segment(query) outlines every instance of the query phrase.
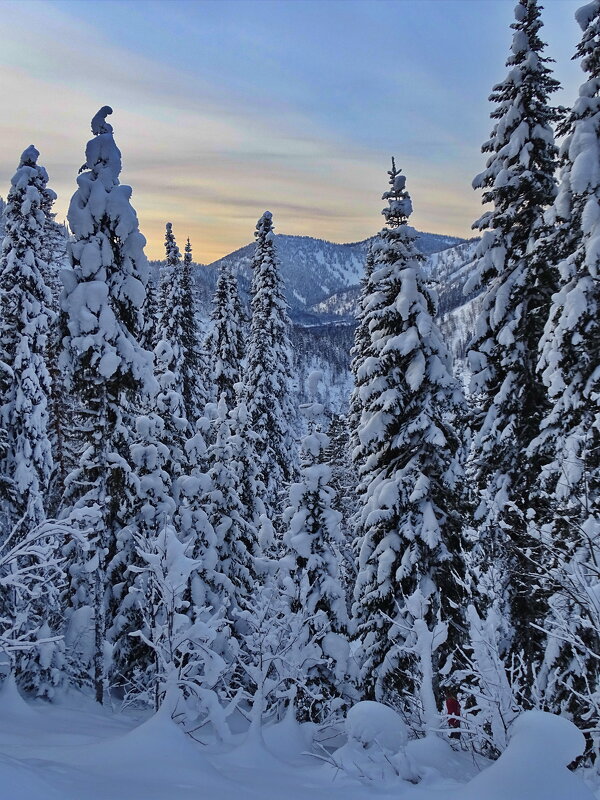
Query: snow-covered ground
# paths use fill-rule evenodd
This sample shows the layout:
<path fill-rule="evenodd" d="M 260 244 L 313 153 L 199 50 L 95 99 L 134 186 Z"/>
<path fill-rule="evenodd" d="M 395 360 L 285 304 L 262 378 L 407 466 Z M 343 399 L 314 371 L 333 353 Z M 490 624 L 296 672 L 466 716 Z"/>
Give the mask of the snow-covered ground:
<path fill-rule="evenodd" d="M 454 752 L 446 741 L 436 738 L 405 743 L 403 728 L 394 729 L 394 715 L 355 714 L 348 731 L 351 739 L 333 756 L 339 764 L 359 765 L 359 769 L 344 770 L 311 755 L 310 729 L 287 719 L 265 730 L 265 743 L 243 741 L 234 748 L 198 743 L 176 726 L 167 714 L 161 713 L 145 719 L 102 708 L 80 694 L 72 693 L 55 705 L 26 703 L 11 685 L 4 684 L 0 693 L 0 800 L 198 800 L 202 798 L 221 800 L 365 800 L 369 797 L 393 800 L 595 800 L 581 778 L 568 771 L 564 765 L 580 752 L 583 737 L 565 720 L 536 711 L 522 716 L 515 724 L 511 744 L 499 761 L 491 765 L 465 752 Z M 352 776 L 371 772 L 372 781 Z M 379 740 L 381 747 L 373 747 L 372 740 Z"/>

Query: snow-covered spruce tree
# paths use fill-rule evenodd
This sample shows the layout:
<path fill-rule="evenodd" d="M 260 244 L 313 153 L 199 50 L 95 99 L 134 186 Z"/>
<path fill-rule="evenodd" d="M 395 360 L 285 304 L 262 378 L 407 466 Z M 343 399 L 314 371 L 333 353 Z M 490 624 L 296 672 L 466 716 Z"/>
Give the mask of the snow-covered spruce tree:
<path fill-rule="evenodd" d="M 152 632 L 144 629 L 145 603 L 151 593 L 143 579 L 147 574 L 137 552 L 139 547 L 152 548 L 155 541 L 162 536 L 171 536 L 164 531 L 172 528 L 176 508 L 171 471 L 172 457 L 168 429 L 161 417 L 156 414 L 136 418 L 128 459 L 135 479 L 135 493 L 130 514 L 130 523 L 118 532 L 116 553 L 111 562 L 107 577 L 109 582 L 119 584 L 119 604 L 107 635 L 114 644 L 110 679 L 130 694 L 138 692 L 147 684 L 156 684 L 156 652 L 146 644 L 146 639 L 153 636 Z M 132 637 L 132 632 L 141 630 L 140 637 Z"/>
<path fill-rule="evenodd" d="M 544 233 L 543 214 L 556 195 L 557 154 L 552 125 L 558 119 L 557 110 L 548 105 L 550 95 L 558 88 L 543 52 L 541 10 L 537 0 L 520 0 L 515 9 L 514 31 L 507 78 L 495 87 L 489 99 L 496 104 L 491 116 L 495 123 L 490 140 L 483 145 L 483 152 L 489 154 L 485 169 L 473 182 L 474 188 L 483 188 L 483 202 L 494 204 L 473 226 L 484 233 L 476 251 L 477 267 L 464 292 L 481 285 L 486 291 L 468 356 L 472 374 L 472 389 L 481 404 L 474 421 L 472 465 L 481 496 L 475 517 L 479 531 L 479 561 L 501 578 L 478 581 L 480 589 L 479 611 L 484 614 L 486 606 L 500 603 L 498 618 L 505 621 L 506 641 L 516 653 L 522 650 L 531 664 L 540 657 L 541 637 L 531 625 L 542 620 L 546 601 L 535 575 L 542 554 L 534 537 L 528 535 L 528 513 L 540 512 L 536 490 L 542 453 L 536 459 L 527 457 L 527 448 L 538 432 L 539 424 L 547 407 L 545 388 L 536 369 L 537 349 L 558 278 L 545 253 L 534 245 Z"/>
<path fill-rule="evenodd" d="M 175 239 L 171 223 L 167 223 L 165 240 L 166 254 L 166 263 L 161 276 L 161 309 L 157 335 L 157 340 L 166 342 L 170 345 L 171 357 L 166 366 L 175 377 L 175 383 L 173 387 L 183 399 L 187 421 L 192 425 L 203 412 L 205 403 L 207 398 L 204 387 L 206 369 L 200 350 L 200 334 L 198 328 L 191 271 L 192 255 L 191 246 L 188 239 L 183 263 Z"/>
<path fill-rule="evenodd" d="M 107 635 L 120 601 L 119 587 L 108 580 L 109 568 L 122 544 L 117 534 L 129 525 L 136 505 L 136 489 L 129 458 L 136 411 L 142 397 L 155 391 L 152 375 L 152 355 L 139 344 L 144 329 L 143 310 L 149 267 L 143 249 L 146 241 L 139 230 L 137 216 L 130 203 L 131 187 L 120 185 L 121 157 L 106 117 L 112 110 L 104 106 L 92 120 L 93 137 L 86 147 L 86 162 L 77 179 L 78 187 L 69 205 L 68 220 L 73 236 L 69 246 L 71 269 L 63 272 L 64 291 L 61 302 L 66 324 L 61 360 L 76 406 L 83 446 L 78 465 L 67 478 L 65 498 L 67 511 L 72 521 L 91 533 L 89 554 L 81 554 L 73 544 L 69 549 L 71 584 L 70 599 L 74 609 L 85 609 L 71 618 L 72 625 L 90 617 L 94 631 L 92 651 L 89 656 L 97 701 L 102 702 L 108 665 L 103 662 Z M 84 680 L 87 666 L 82 658 L 81 671 Z"/>
<path fill-rule="evenodd" d="M 434 320 L 437 298 L 427 285 L 421 265 L 424 258 L 415 247 L 415 234 L 406 226 L 413 207 L 402 176 L 392 160 L 389 189 L 382 197 L 389 202 L 383 213 L 388 225 L 382 229 L 371 280 L 366 323 L 370 334 L 370 354 L 356 372 L 361 383 L 362 412 L 357 436 L 366 453 L 361 469 L 359 532 L 361 539 L 353 609 L 362 654 L 361 685 L 365 697 L 412 704 L 419 698 L 419 683 L 427 676 L 420 675 L 419 654 L 412 648 L 417 621 L 433 632 L 440 619 L 448 625 L 448 639 L 436 650 L 432 677 L 436 684 L 440 674 L 438 666 L 450 658 L 460 641 L 462 629 L 461 556 L 460 440 L 452 422 L 452 415 L 462 408 L 463 396 L 452 372 L 448 353 Z M 413 620 L 407 600 L 419 591 L 423 597 L 424 620 Z"/>
<path fill-rule="evenodd" d="M 245 317 L 239 296 L 237 279 L 228 261 L 224 260 L 221 264 L 215 293 L 213 299 L 213 307 L 211 315 L 213 326 L 208 335 L 205 347 L 211 366 L 214 400 L 218 400 L 224 394 L 227 407 L 233 409 L 236 402 L 235 386 L 241 379 L 241 367 L 245 352 Z"/>
<path fill-rule="evenodd" d="M 156 377 L 159 389 L 156 399 L 156 408 L 164 423 L 164 431 L 162 437 L 162 441 L 167 444 L 170 452 L 166 468 L 172 482 L 186 471 L 187 463 L 185 448 L 191 429 L 190 423 L 187 419 L 183 397 L 179 390 L 181 386 L 180 377 L 169 368 L 177 366 L 171 342 L 161 339 L 156 346 L 154 352 Z"/>
<path fill-rule="evenodd" d="M 245 383 L 245 398 L 252 430 L 256 435 L 254 445 L 262 482 L 265 488 L 265 505 L 270 518 L 277 514 L 279 494 L 297 473 L 292 427 L 294 416 L 289 387 L 291 379 L 291 346 L 288 333 L 290 325 L 276 253 L 272 214 L 267 210 L 258 221 L 255 233 L 256 248 L 252 264 L 253 273 L 251 291 L 252 315 L 248 347 Z"/>
<path fill-rule="evenodd" d="M 65 225 L 57 222 L 53 207 L 57 196 L 55 192 L 46 186 L 42 194 L 42 206 L 45 216 L 44 233 L 41 244 L 41 261 L 45 265 L 44 280 L 51 293 L 53 310 L 58 314 L 60 305 L 60 297 L 62 290 L 62 283 L 60 279 L 60 270 L 66 267 L 68 263 L 67 248 L 68 235 Z"/>
<path fill-rule="evenodd" d="M 160 318 L 156 335 L 158 343 L 165 342 L 169 350 L 162 359 L 161 371 L 168 370 L 174 377 L 173 389 L 183 398 L 183 377 L 185 369 L 186 350 L 183 344 L 184 328 L 188 320 L 184 319 L 184 292 L 182 278 L 182 259 L 172 228 L 172 223 L 168 222 L 166 226 L 165 244 L 166 254 L 165 267 L 161 270 L 160 283 L 161 291 Z"/>
<path fill-rule="evenodd" d="M 187 472 L 178 479 L 177 486 L 177 494 L 178 498 L 175 525 L 183 541 L 191 543 L 190 556 L 198 563 L 198 567 L 191 573 L 188 590 L 191 605 L 190 614 L 192 620 L 206 608 L 222 608 L 228 595 L 224 587 L 224 579 L 219 570 L 219 559 L 216 534 L 208 517 L 206 498 L 212 488 L 208 475 L 208 450 L 206 442 L 210 432 L 210 422 L 208 418 L 201 417 L 197 422 L 196 430 L 186 443 L 186 453 L 188 464 Z"/>
<path fill-rule="evenodd" d="M 324 410 L 322 404 L 314 402 L 303 409 L 310 429 L 302 441 L 300 481 L 290 486 L 289 495 L 290 504 L 283 516 L 285 554 L 280 567 L 280 578 L 289 601 L 291 614 L 303 615 L 309 618 L 304 631 L 307 640 L 312 639 L 318 651 L 314 662 L 307 658 L 305 683 L 295 698 L 298 720 L 303 721 L 322 722 L 334 712 L 339 710 L 348 699 L 348 635 L 349 622 L 340 568 L 341 554 L 344 544 L 340 527 L 341 514 L 333 509 L 334 493 L 331 487 L 331 469 L 325 462 L 325 452 L 329 443 L 327 435 L 320 430 Z"/>
<path fill-rule="evenodd" d="M 361 389 L 368 379 L 368 373 L 365 369 L 365 364 L 371 353 L 370 347 L 371 345 L 369 329 L 369 305 L 373 300 L 370 284 L 375 262 L 375 242 L 371 242 L 367 251 L 364 274 L 361 283 L 361 293 L 358 305 L 357 324 L 354 334 L 354 343 L 351 352 L 351 370 L 354 381 L 354 386 L 350 396 L 348 417 L 349 431 L 349 444 L 350 456 L 357 469 L 362 459 L 363 450 L 358 439 L 358 431 L 362 412 Z"/>
<path fill-rule="evenodd" d="M 221 603 L 229 610 L 246 607 L 256 582 L 254 559 L 256 551 L 256 531 L 253 525 L 245 519 L 244 508 L 239 496 L 239 483 L 234 461 L 234 451 L 229 417 L 224 394 L 219 400 L 217 418 L 213 423 L 212 442 L 208 449 L 208 491 L 204 497 L 204 507 L 216 536 L 219 572 L 222 576 L 224 596 Z"/>
<path fill-rule="evenodd" d="M 67 246 L 68 234 L 65 226 L 56 222 L 53 205 L 57 195 L 47 187 L 42 194 L 42 207 L 46 218 L 42 240 L 41 259 L 45 267 L 44 280 L 50 292 L 52 314 L 49 324 L 45 358 L 50 377 L 51 391 L 48 400 L 49 422 L 49 431 L 53 460 L 53 470 L 50 478 L 47 496 L 47 511 L 50 516 L 57 516 L 67 475 L 75 465 L 75 454 L 77 447 L 77 436 L 71 425 L 72 407 L 59 365 L 63 327 L 61 323 L 60 298 L 62 290 L 60 271 L 68 266 Z"/>
<path fill-rule="evenodd" d="M 255 459 L 254 443 L 256 436 L 250 427 L 250 422 L 246 405 L 243 399 L 238 398 L 238 402 L 230 413 L 232 434 L 231 441 L 234 467 L 238 481 L 237 485 L 239 498 L 243 509 L 242 515 L 244 520 L 258 531 L 266 519 L 266 513 L 263 501 L 264 493 L 264 487 L 260 478 L 260 469 Z M 268 558 L 267 548 L 258 548 L 263 550 L 262 554 Z"/>
<path fill-rule="evenodd" d="M 560 275 L 560 290 L 554 295 L 541 346 L 540 366 L 551 404 L 542 422 L 540 435 L 531 448 L 535 453 L 551 454 L 542 471 L 542 483 L 551 509 L 541 537 L 548 549 L 550 588 L 554 593 L 545 625 L 550 631 L 544 667 L 549 683 L 546 701 L 551 707 L 569 713 L 581 727 L 599 729 L 598 702 L 591 699 L 598 687 L 600 644 L 597 625 L 597 600 L 600 554 L 600 376 L 599 364 L 600 312 L 600 4 L 597 0 L 581 8 L 576 15 L 584 34 L 576 50 L 586 77 L 579 95 L 559 132 L 564 136 L 560 152 L 560 191 L 547 217 L 554 228 L 546 244 L 546 251 L 555 253 Z M 571 631 L 565 639 L 565 628 Z"/>
<path fill-rule="evenodd" d="M 349 441 L 350 437 L 349 421 L 346 416 L 339 414 L 334 414 L 331 419 L 327 433 L 328 443 L 325 454 L 326 462 L 331 470 L 331 477 L 330 484 L 334 493 L 333 508 L 341 514 L 340 524 L 342 536 L 340 551 L 342 556 L 342 567 L 344 578 L 344 586 L 353 587 L 356 579 L 355 566 L 355 559 L 352 554 L 352 549 L 354 529 L 354 520 L 357 509 L 357 493 L 358 473 L 351 458 Z M 349 589 L 350 596 L 353 589 Z"/>
<path fill-rule="evenodd" d="M 159 267 L 150 265 L 150 270 L 148 282 L 146 288 L 146 302 L 143 310 L 144 316 L 144 329 L 141 342 L 146 350 L 153 351 L 158 343 L 160 312 L 160 298 L 161 300 Z"/>
<path fill-rule="evenodd" d="M 206 351 L 201 345 L 203 334 L 198 323 L 195 286 L 192 270 L 192 247 L 188 237 L 185 248 L 182 268 L 183 310 L 183 315 L 185 322 L 182 342 L 185 349 L 186 357 L 184 362 L 183 385 L 183 397 L 188 420 L 192 423 L 202 415 L 209 398 L 209 375 L 213 367 L 209 363 Z"/>
<path fill-rule="evenodd" d="M 2 500 L 0 524 L 0 539 L 5 537 L 17 526 L 21 536 L 45 520 L 45 497 L 53 467 L 48 427 L 48 397 L 50 393 L 50 378 L 45 361 L 46 343 L 50 321 L 53 317 L 50 294 L 43 277 L 47 265 L 41 260 L 46 221 L 45 207 L 48 177 L 46 170 L 37 164 L 39 153 L 32 144 L 22 155 L 8 194 L 5 223 L 6 228 L 0 263 L 0 425 L 7 434 L 1 468 L 5 483 L 12 490 Z"/>

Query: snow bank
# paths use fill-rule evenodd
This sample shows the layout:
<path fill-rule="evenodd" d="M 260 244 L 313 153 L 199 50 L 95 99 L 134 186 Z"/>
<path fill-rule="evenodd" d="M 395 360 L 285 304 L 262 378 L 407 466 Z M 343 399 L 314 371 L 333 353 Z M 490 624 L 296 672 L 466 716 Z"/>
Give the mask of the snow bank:
<path fill-rule="evenodd" d="M 539 711 L 529 711 L 522 714 L 512 726 L 510 742 L 506 750 L 498 760 L 467 784 L 466 788 L 457 794 L 454 800 L 594 800 L 594 796 L 578 776 L 568 770 L 566 766 L 584 751 L 585 743 L 583 734 L 567 719 Z"/>

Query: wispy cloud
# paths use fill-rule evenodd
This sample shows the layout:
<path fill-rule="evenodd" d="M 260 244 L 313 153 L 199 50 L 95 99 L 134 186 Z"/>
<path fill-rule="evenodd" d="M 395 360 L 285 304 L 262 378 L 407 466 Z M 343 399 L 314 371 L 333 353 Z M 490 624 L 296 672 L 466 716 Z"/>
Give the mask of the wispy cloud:
<path fill-rule="evenodd" d="M 165 56 L 163 47 L 138 47 L 106 26 L 94 25 L 73 12 L 88 4 L 0 0 L 3 22 L 0 31 L 0 67 L 4 112 L 0 117 L 0 194 L 7 185 L 21 151 L 32 142 L 39 148 L 58 196 L 57 213 L 64 217 L 89 135 L 89 121 L 100 105 L 112 104 L 116 140 L 123 153 L 123 181 L 132 184 L 134 200 L 151 257 L 161 257 L 165 220 L 172 221 L 180 237 L 191 236 L 197 259 L 208 262 L 251 240 L 255 221 L 266 207 L 273 211 L 279 232 L 313 235 L 338 241 L 356 241 L 374 233 L 381 225 L 380 211 L 389 157 L 393 152 L 407 174 L 416 209 L 412 224 L 422 229 L 467 236 L 480 202 L 469 186 L 472 175 L 482 167 L 478 148 L 456 123 L 445 125 L 444 116 L 431 110 L 448 103 L 447 94 L 458 91 L 435 81 L 425 66 L 415 63 L 411 72 L 389 70 L 389 58 L 374 59 L 367 53 L 336 53 L 336 33 L 348 35 L 349 17 L 336 12 L 330 41 L 321 30 L 313 53 L 288 47 L 295 29 L 276 42 L 268 25 L 259 39 L 257 30 L 241 23 L 211 36 L 226 15 L 246 9 L 247 4 L 201 4 L 203 14 L 189 15 L 198 4 L 169 3 L 171 18 L 164 15 L 165 4 L 95 3 L 99 12 L 128 14 L 147 12 L 153 37 L 161 41 L 156 25 L 171 23 L 186 36 L 180 59 Z M 343 6 L 356 11 L 354 35 L 381 36 L 366 3 Z M 311 38 L 310 21 L 300 8 L 323 9 L 323 4 L 264 4 L 260 9 L 290 8 L 290 25 L 304 26 L 304 35 Z M 319 80 L 325 80 L 328 66 L 334 104 L 319 97 Z M 476 135 L 488 128 L 486 105 L 480 97 L 481 120 Z M 232 62 L 237 74 L 220 75 L 218 66 Z M 209 49 L 203 61 L 193 58 L 193 47 Z M 245 61 L 235 62 L 236 50 L 245 52 Z M 505 54 L 497 53 L 499 68 Z"/>

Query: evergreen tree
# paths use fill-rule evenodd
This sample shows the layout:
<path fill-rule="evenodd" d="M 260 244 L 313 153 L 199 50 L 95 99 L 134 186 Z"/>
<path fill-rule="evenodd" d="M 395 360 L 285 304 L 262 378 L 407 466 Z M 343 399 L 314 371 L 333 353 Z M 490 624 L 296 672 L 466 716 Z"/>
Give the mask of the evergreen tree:
<path fill-rule="evenodd" d="M 290 323 L 276 253 L 272 217 L 271 212 L 265 212 L 258 222 L 255 233 L 256 248 L 252 264 L 253 271 L 251 293 L 252 316 L 248 349 L 245 386 L 245 397 L 251 428 L 256 435 L 255 450 L 260 472 L 260 478 L 265 488 L 265 505 L 271 518 L 276 512 L 278 498 L 285 485 L 293 479 L 296 469 L 292 427 L 294 415 L 290 394 L 290 385 L 292 370 L 289 334 Z"/>
<path fill-rule="evenodd" d="M 208 447 L 208 491 L 204 497 L 204 507 L 216 536 L 218 568 L 222 576 L 223 597 L 221 602 L 228 608 L 240 609 L 246 607 L 256 580 L 254 557 L 256 550 L 256 532 L 254 526 L 245 519 L 244 508 L 239 496 L 239 483 L 235 467 L 230 422 L 224 395 L 219 400 L 217 417 L 213 424 L 212 444 Z"/>
<path fill-rule="evenodd" d="M 368 248 L 365 263 L 365 269 L 361 284 L 361 293 L 358 304 L 357 323 L 354 334 L 354 343 L 351 353 L 351 370 L 354 382 L 354 386 L 350 397 L 348 421 L 349 427 L 349 442 L 350 456 L 357 469 L 364 456 L 358 437 L 358 432 L 362 409 L 361 392 L 362 388 L 368 381 L 369 358 L 370 354 L 369 316 L 368 312 L 372 297 L 370 282 L 372 277 L 375 261 L 375 243 L 371 242 Z"/>
<path fill-rule="evenodd" d="M 353 586 L 356 578 L 355 567 L 355 560 L 352 554 L 352 544 L 354 529 L 354 521 L 357 510 L 357 492 L 358 474 L 351 457 L 349 442 L 350 438 L 349 421 L 344 415 L 337 414 L 332 417 L 327 434 L 328 442 L 325 454 L 326 461 L 331 471 L 331 479 L 330 484 L 333 490 L 333 508 L 341 514 L 340 523 L 342 538 L 340 549 L 342 557 L 342 567 L 344 575 L 344 585 L 348 587 Z"/>
<path fill-rule="evenodd" d="M 451 373 L 450 358 L 434 320 L 437 297 L 427 285 L 421 264 L 425 258 L 416 249 L 414 232 L 406 225 L 413 207 L 402 176 L 392 160 L 389 189 L 382 197 L 389 202 L 383 211 L 387 224 L 379 234 L 380 245 L 376 253 L 365 322 L 370 335 L 368 365 L 357 366 L 369 373 L 361 392 L 362 411 L 357 437 L 366 454 L 361 469 L 359 533 L 361 537 L 353 610 L 362 657 L 361 682 L 365 696 L 392 701 L 403 694 L 410 705 L 419 694 L 421 654 L 416 651 L 415 631 L 434 632 L 440 619 L 448 623 L 447 642 L 435 651 L 436 664 L 453 654 L 461 635 L 461 560 L 460 441 L 451 418 L 463 406 L 462 392 Z M 434 664 L 434 681 L 440 675 Z"/>
<path fill-rule="evenodd" d="M 548 98 L 559 86 L 552 76 L 540 37 L 541 10 L 537 0 L 520 0 L 516 7 L 508 77 L 494 88 L 490 100 L 497 104 L 490 117 L 496 120 L 491 138 L 482 148 L 489 156 L 485 170 L 474 179 L 473 187 L 483 189 L 483 202 L 494 204 L 473 226 L 484 233 L 476 252 L 477 269 L 465 288 L 466 293 L 477 285 L 487 287 L 469 354 L 473 392 L 478 396 L 481 408 L 475 427 L 472 459 L 476 481 L 481 491 L 481 500 L 475 515 L 479 529 L 480 561 L 494 570 L 497 579 L 480 582 L 488 596 L 479 597 L 480 612 L 493 603 L 498 605 L 498 618 L 505 620 L 506 639 L 517 653 L 522 650 L 530 663 L 540 657 L 540 636 L 531 625 L 542 621 L 546 601 L 535 576 L 541 554 L 538 543 L 528 533 L 528 511 L 536 509 L 535 491 L 539 473 L 539 459 L 527 458 L 527 448 L 534 439 L 547 406 L 544 386 L 536 367 L 538 345 L 556 285 L 556 272 L 535 243 L 544 233 L 543 213 L 556 196 L 556 150 L 552 125 L 557 118 L 557 110 L 548 106 Z"/>
<path fill-rule="evenodd" d="M 302 462 L 299 482 L 291 485 L 289 494 L 290 504 L 284 514 L 284 545 L 286 552 L 280 570 L 283 585 L 289 598 L 291 613 L 306 616 L 305 637 L 313 640 L 319 651 L 306 666 L 307 682 L 296 698 L 298 718 L 303 721 L 321 722 L 333 711 L 341 706 L 347 677 L 349 648 L 347 638 L 349 623 L 340 565 L 344 543 L 340 527 L 341 514 L 333 508 L 334 494 L 331 484 L 331 470 L 325 462 L 325 453 L 329 443 L 327 435 L 320 430 L 320 419 L 323 415 L 323 406 L 319 403 L 313 403 L 303 410 L 309 425 L 309 431 L 302 441 Z"/>
<path fill-rule="evenodd" d="M 184 295 L 182 280 L 182 259 L 172 228 L 172 223 L 168 222 L 166 226 L 165 244 L 166 256 L 165 266 L 161 272 L 160 280 L 161 290 L 161 299 L 160 318 L 156 337 L 158 342 L 165 342 L 165 351 L 158 369 L 170 372 L 174 377 L 173 389 L 183 398 L 183 376 L 185 369 L 186 350 L 183 344 L 184 329 L 186 322 L 183 315 Z"/>
<path fill-rule="evenodd" d="M 163 365 L 175 376 L 175 383 L 173 387 L 182 397 L 187 420 L 192 425 L 203 412 L 206 399 L 203 384 L 205 370 L 200 353 L 199 344 L 200 335 L 198 329 L 191 272 L 191 246 L 188 240 L 183 261 L 174 236 L 171 223 L 167 223 L 165 240 L 166 254 L 166 262 L 161 279 L 161 312 L 157 340 L 166 342 L 170 345 L 171 358 Z"/>
<path fill-rule="evenodd" d="M 201 345 L 202 336 L 197 316 L 198 312 L 195 297 L 195 288 L 192 270 L 192 247 L 188 237 L 185 248 L 182 273 L 183 305 L 183 315 L 185 322 L 182 343 L 185 349 L 186 357 L 184 362 L 183 383 L 183 397 L 187 415 L 189 421 L 194 422 L 204 413 L 204 409 L 209 397 L 209 366 L 207 354 Z"/>
<path fill-rule="evenodd" d="M 144 330 L 142 338 L 142 344 L 146 350 L 153 351 L 158 343 L 159 331 L 160 309 L 160 276 L 158 268 L 153 269 L 151 265 L 148 283 L 146 289 L 146 302 L 143 310 L 144 316 Z"/>
<path fill-rule="evenodd" d="M 45 225 L 42 240 L 41 259 L 46 268 L 44 274 L 44 280 L 50 292 L 52 314 L 49 325 L 45 356 L 51 384 L 51 391 L 48 399 L 49 425 L 49 435 L 53 458 L 53 470 L 49 483 L 47 498 L 47 510 L 50 516 L 57 516 L 67 475 L 75 465 L 75 454 L 77 447 L 77 436 L 70 423 L 72 415 L 72 408 L 59 365 L 59 361 L 63 326 L 61 322 L 60 297 L 62 290 L 60 271 L 68 266 L 67 245 L 68 236 L 65 226 L 56 222 L 53 205 L 57 195 L 47 187 L 42 194 L 42 206 L 45 216 Z"/>
<path fill-rule="evenodd" d="M 190 576 L 188 591 L 191 605 L 189 614 L 193 620 L 204 617 L 205 609 L 210 608 L 219 610 L 226 607 L 233 592 L 233 587 L 221 572 L 218 536 L 211 521 L 213 509 L 211 497 L 213 485 L 209 470 L 210 458 L 206 441 L 210 436 L 211 420 L 202 416 L 197 422 L 195 433 L 188 440 L 185 445 L 188 464 L 187 473 L 182 475 L 177 482 L 177 508 L 176 527 L 179 531 L 183 541 L 190 544 L 189 554 L 197 563 L 197 567 Z"/>
<path fill-rule="evenodd" d="M 227 407 L 233 409 L 236 402 L 235 386 L 241 379 L 241 368 L 245 353 L 245 319 L 238 291 L 238 282 L 228 261 L 224 260 L 221 264 L 213 301 L 212 320 L 212 328 L 207 337 L 206 349 L 212 369 L 214 388 L 214 399 L 220 398 L 224 394 Z"/>
<path fill-rule="evenodd" d="M 600 376 L 598 364 L 600 333 L 600 165 L 600 4 L 597 0 L 581 8 L 575 15 L 584 33 L 576 51 L 586 77 L 575 103 L 559 132 L 564 137 L 560 151 L 560 191 L 546 218 L 555 227 L 544 244 L 545 252 L 554 253 L 560 274 L 560 290 L 554 295 L 541 346 L 540 368 L 551 401 L 541 425 L 541 433 L 530 449 L 537 455 L 550 453 L 542 470 L 542 484 L 550 509 L 539 539 L 547 546 L 547 574 L 553 595 L 546 625 L 550 632 L 544 667 L 548 682 L 546 701 L 554 709 L 569 713 L 584 728 L 598 728 L 600 713 L 595 697 L 600 675 L 599 669 L 600 643 L 595 597 L 600 576 L 597 567 L 600 557 Z"/>
<path fill-rule="evenodd" d="M 0 265 L 0 424 L 5 432 L 1 469 L 8 492 L 2 499 L 2 539 L 16 526 L 21 536 L 45 520 L 45 497 L 53 467 L 48 427 L 48 398 L 50 394 L 50 379 L 45 360 L 47 335 L 52 317 L 51 296 L 43 277 L 48 267 L 42 260 L 43 244 L 46 227 L 45 205 L 50 194 L 47 171 L 36 163 L 40 153 L 32 145 L 22 153 L 18 168 L 11 182 L 6 211 L 6 229 Z"/>
<path fill-rule="evenodd" d="M 135 434 L 130 448 L 129 461 L 135 480 L 135 495 L 131 512 L 131 522 L 117 534 L 117 551 L 111 563 L 107 578 L 114 583 L 119 582 L 119 606 L 108 635 L 114 644 L 111 670 L 113 682 L 129 691 L 133 690 L 141 691 L 145 685 L 156 682 L 157 665 L 154 651 L 147 643 L 154 633 L 146 627 L 147 618 L 145 605 L 151 593 L 146 582 L 149 575 L 138 554 L 138 547 L 152 548 L 157 542 L 171 539 L 176 533 L 173 524 L 176 507 L 170 470 L 171 452 L 168 433 L 162 419 L 156 414 L 137 417 Z M 136 630 L 140 636 L 131 636 Z"/>
<path fill-rule="evenodd" d="M 72 581 L 71 598 L 74 608 L 87 607 L 93 621 L 94 633 L 92 674 L 97 701 L 102 703 L 107 666 L 103 661 L 107 635 L 120 602 L 117 570 L 108 579 L 111 565 L 124 543 L 117 536 L 129 525 L 137 502 L 135 480 L 129 459 L 136 410 L 144 396 L 156 393 L 152 375 L 152 357 L 139 343 L 144 331 L 143 312 L 149 268 L 143 249 L 146 241 L 139 231 L 137 216 L 130 203 L 131 187 L 119 185 L 122 158 L 105 117 L 113 111 L 104 106 L 92 120 L 93 137 L 86 147 L 86 162 L 78 178 L 78 187 L 70 203 L 68 218 L 73 236 L 68 248 L 72 268 L 64 273 L 65 287 L 61 303 L 67 325 L 61 362 L 76 404 L 83 447 L 77 468 L 68 476 L 66 490 L 67 511 L 73 521 L 91 533 L 89 553 L 78 553 L 74 544 L 68 551 Z"/>

